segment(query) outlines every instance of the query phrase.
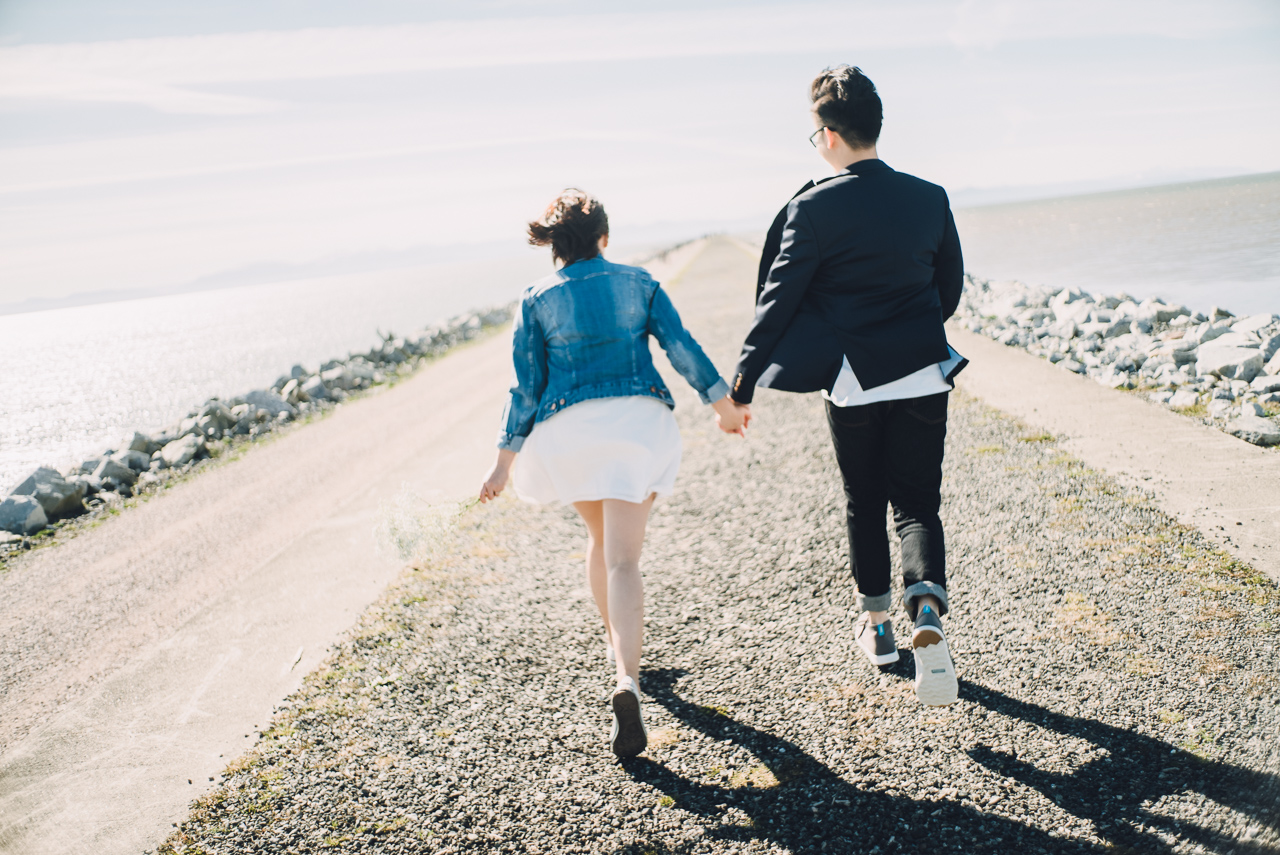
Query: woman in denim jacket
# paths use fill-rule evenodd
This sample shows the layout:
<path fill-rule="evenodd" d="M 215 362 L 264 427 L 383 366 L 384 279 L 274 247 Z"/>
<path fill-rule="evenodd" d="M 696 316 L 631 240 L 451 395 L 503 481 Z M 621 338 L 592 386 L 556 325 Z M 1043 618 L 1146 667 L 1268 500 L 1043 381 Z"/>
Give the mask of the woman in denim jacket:
<path fill-rule="evenodd" d="M 726 382 L 683 326 L 668 296 L 644 269 L 611 263 L 599 254 L 608 243 L 608 220 L 599 202 L 578 189 L 564 191 L 529 228 L 529 243 L 549 246 L 561 269 L 525 289 L 513 325 L 514 382 L 503 416 L 497 459 L 479 492 L 482 503 L 500 495 L 514 471 L 516 494 L 525 501 L 572 503 L 588 527 L 587 576 L 603 622 L 618 680 L 611 702 L 614 717 L 610 741 L 613 752 L 622 758 L 637 755 L 648 743 L 640 707 L 638 676 L 643 627 L 643 591 L 639 563 L 648 516 L 656 495 L 671 493 L 681 457 L 680 435 L 671 411 L 674 401 L 651 361 L 648 338 L 655 337 L 676 369 L 715 411 L 717 423 L 725 432 L 743 435 L 750 408 L 730 401 Z"/>

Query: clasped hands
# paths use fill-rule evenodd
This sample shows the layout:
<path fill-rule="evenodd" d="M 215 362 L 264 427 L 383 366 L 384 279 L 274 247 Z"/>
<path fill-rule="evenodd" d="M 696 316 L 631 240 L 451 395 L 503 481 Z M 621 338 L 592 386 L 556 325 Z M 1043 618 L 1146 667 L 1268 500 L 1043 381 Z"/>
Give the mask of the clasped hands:
<path fill-rule="evenodd" d="M 727 395 L 712 404 L 715 414 L 715 419 L 719 428 L 726 433 L 739 435 L 745 437 L 747 427 L 752 417 L 749 405 L 737 403 Z"/>

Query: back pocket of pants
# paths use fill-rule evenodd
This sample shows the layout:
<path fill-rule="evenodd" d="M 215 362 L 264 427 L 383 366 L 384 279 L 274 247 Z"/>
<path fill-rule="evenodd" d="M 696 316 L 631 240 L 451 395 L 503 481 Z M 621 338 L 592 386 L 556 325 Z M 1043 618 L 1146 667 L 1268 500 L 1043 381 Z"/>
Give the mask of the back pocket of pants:
<path fill-rule="evenodd" d="M 927 425 L 936 425 L 946 422 L 949 393 L 943 392 L 938 394 L 912 399 L 904 404 L 904 408 L 910 415 Z"/>

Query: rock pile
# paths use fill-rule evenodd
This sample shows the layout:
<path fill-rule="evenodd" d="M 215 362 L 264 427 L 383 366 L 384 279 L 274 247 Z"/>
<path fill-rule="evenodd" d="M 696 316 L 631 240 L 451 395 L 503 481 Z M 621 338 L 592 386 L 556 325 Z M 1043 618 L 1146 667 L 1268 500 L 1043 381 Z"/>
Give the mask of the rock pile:
<path fill-rule="evenodd" d="M 1280 446 L 1280 316 L 1267 314 L 1239 318 L 1215 306 L 1206 315 L 1154 299 L 1138 300 L 1125 294 L 1097 297 L 1076 289 L 1052 290 L 1015 281 L 992 282 L 969 276 L 956 319 L 965 327 L 1009 346 L 1018 346 L 1067 370 L 1088 377 L 1107 387 L 1145 392 L 1151 400 L 1205 421 L 1255 445 Z"/>
<path fill-rule="evenodd" d="M 0 546 L 19 547 L 26 538 L 56 523 L 117 502 L 177 474 L 185 473 L 200 461 L 218 455 L 230 445 L 252 440 L 296 419 L 332 407 L 352 395 L 412 372 L 426 360 L 439 356 L 452 347 L 510 319 L 514 306 L 503 306 L 463 316 L 405 338 L 387 335 L 371 350 L 324 363 L 315 373 L 298 364 L 268 388 L 255 390 L 228 400 L 210 399 L 175 424 L 155 433 L 132 432 L 117 445 L 61 472 L 51 467 L 40 467 L 0 501 Z"/>

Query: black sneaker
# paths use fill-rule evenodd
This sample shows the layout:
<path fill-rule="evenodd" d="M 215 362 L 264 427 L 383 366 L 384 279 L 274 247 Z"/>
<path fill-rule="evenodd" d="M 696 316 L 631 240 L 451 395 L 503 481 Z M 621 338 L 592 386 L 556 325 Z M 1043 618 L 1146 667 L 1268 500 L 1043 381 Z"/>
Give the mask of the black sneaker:
<path fill-rule="evenodd" d="M 876 625 L 871 624 L 869 612 L 863 612 L 855 622 L 855 639 L 871 663 L 878 666 L 888 665 L 899 661 L 899 655 L 891 623 L 888 619 L 883 623 Z"/>
<path fill-rule="evenodd" d="M 611 698 L 610 704 L 613 712 L 613 720 L 610 738 L 610 747 L 614 754 L 620 758 L 629 758 L 639 755 L 647 746 L 647 730 L 644 724 L 640 706 L 640 696 L 635 682 L 629 677 L 621 678 Z"/>
<path fill-rule="evenodd" d="M 923 605 L 917 615 L 912 637 L 912 642 L 916 673 L 915 678 L 915 688 L 918 700 L 927 706 L 941 706 L 956 702 L 958 695 L 958 680 L 939 617 L 929 605 Z"/>

